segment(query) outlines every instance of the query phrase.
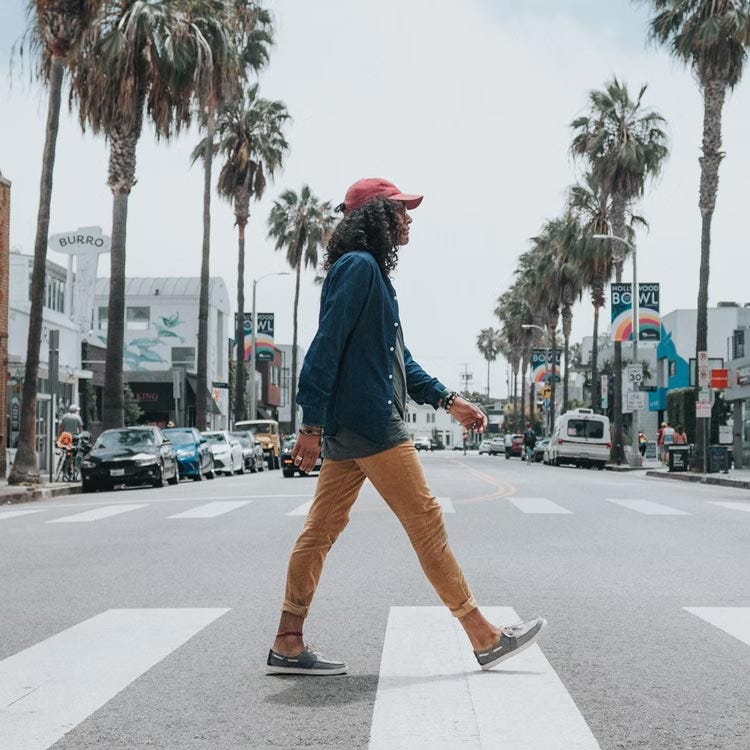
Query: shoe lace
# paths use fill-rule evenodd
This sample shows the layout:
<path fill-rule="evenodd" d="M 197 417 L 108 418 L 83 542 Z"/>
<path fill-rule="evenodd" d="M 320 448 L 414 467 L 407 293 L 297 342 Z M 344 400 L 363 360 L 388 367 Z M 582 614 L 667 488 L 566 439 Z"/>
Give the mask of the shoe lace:
<path fill-rule="evenodd" d="M 519 620 L 513 624 L 502 626 L 501 629 L 502 633 L 509 637 L 515 637 L 520 629 L 526 624 L 521 620 Z"/>

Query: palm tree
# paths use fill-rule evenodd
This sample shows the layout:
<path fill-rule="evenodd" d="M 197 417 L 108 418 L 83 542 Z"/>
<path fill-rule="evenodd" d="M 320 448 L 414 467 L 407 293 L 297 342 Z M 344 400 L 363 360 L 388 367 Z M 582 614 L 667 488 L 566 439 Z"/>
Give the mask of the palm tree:
<path fill-rule="evenodd" d="M 103 0 L 103 5 L 73 64 L 72 97 L 78 101 L 81 124 L 106 135 L 110 148 L 108 183 L 113 195 L 110 292 L 108 306 L 108 327 L 102 421 L 104 429 L 123 426 L 123 383 L 124 297 L 126 254 L 126 232 L 129 194 L 136 180 L 136 147 L 142 131 L 144 112 L 148 114 L 158 137 L 167 138 L 190 122 L 192 97 L 197 90 L 205 90 L 214 73 L 213 38 L 224 36 L 225 0 Z"/>
<path fill-rule="evenodd" d="M 476 342 L 477 348 L 483 356 L 487 362 L 487 396 L 488 402 L 490 397 L 490 364 L 495 361 L 500 352 L 501 338 L 500 332 L 490 327 L 482 330 L 478 336 Z"/>
<path fill-rule="evenodd" d="M 297 351 L 298 333 L 298 312 L 301 271 L 303 265 L 316 267 L 318 259 L 318 248 L 324 244 L 336 221 L 336 217 L 329 202 L 321 202 L 312 192 L 308 186 L 303 185 L 298 196 L 292 189 L 284 191 L 271 209 L 268 220 L 268 237 L 275 240 L 275 250 L 286 250 L 288 263 L 296 274 L 295 292 L 293 314 L 293 337 L 291 379 L 291 432 L 296 430 Z"/>
<path fill-rule="evenodd" d="M 258 97 L 258 84 L 250 87 L 247 93 L 225 107 L 217 121 L 218 141 L 217 148 L 226 158 L 219 174 L 217 189 L 219 195 L 232 202 L 239 239 L 237 297 L 237 316 L 235 330 L 237 345 L 233 411 L 236 421 L 245 418 L 244 306 L 245 231 L 249 218 L 249 200 L 261 200 L 268 180 L 281 165 L 288 146 L 283 134 L 283 124 L 289 117 L 285 105 L 279 101 L 269 101 Z M 206 138 L 193 151 L 193 160 L 205 156 L 210 139 Z"/>
<path fill-rule="evenodd" d="M 39 472 L 36 448 L 36 418 L 37 384 L 45 289 L 46 265 L 50 209 L 63 76 L 71 54 L 79 44 L 82 34 L 88 27 L 99 3 L 98 0 L 34 0 L 28 3 L 28 11 L 31 21 L 26 37 L 38 60 L 38 74 L 49 86 L 48 108 L 32 272 L 28 338 L 22 399 L 18 449 L 8 480 L 10 484 L 38 481 Z"/>
<path fill-rule="evenodd" d="M 522 397 L 521 412 L 523 417 L 526 386 L 525 368 L 527 360 L 523 352 L 523 344 L 525 340 L 525 330 L 521 327 L 528 317 L 521 288 L 515 284 L 498 298 L 496 307 L 494 312 L 501 324 L 501 343 L 499 349 L 510 365 L 513 373 L 513 381 L 512 386 L 509 390 L 512 394 L 512 405 L 515 429 L 515 419 L 518 414 L 517 384 L 519 368 L 522 376 Z"/>
<path fill-rule="evenodd" d="M 710 262 L 711 227 L 717 197 L 720 164 L 723 157 L 721 133 L 723 108 L 727 94 L 740 82 L 747 56 L 747 48 L 750 41 L 750 7 L 747 0 L 649 0 L 656 13 L 650 23 L 650 36 L 656 41 L 667 46 L 673 56 L 690 66 L 702 90 L 704 103 L 702 155 L 699 159 L 701 172 L 699 194 L 699 206 L 702 220 L 701 237 L 701 253 L 697 307 L 696 352 L 707 351 L 708 303 L 708 289 Z M 695 455 L 698 464 L 702 466 L 704 431 L 697 429 Z"/>
<path fill-rule="evenodd" d="M 596 183 L 606 196 L 611 199 L 610 218 L 614 236 L 625 238 L 627 212 L 635 200 L 642 196 L 648 179 L 657 177 L 668 154 L 668 140 L 663 128 L 666 122 L 660 114 L 642 105 L 647 86 L 642 86 L 636 98 L 632 99 L 626 86 L 615 78 L 606 84 L 604 90 L 595 90 L 589 93 L 589 112 L 571 122 L 574 133 L 571 149 L 574 155 L 585 158 Z M 613 452 L 618 461 L 623 445 L 622 390 L 622 355 L 621 342 L 615 342 Z M 622 243 L 614 241 L 612 245 L 612 258 L 616 281 L 620 283 L 626 248 Z"/>
<path fill-rule="evenodd" d="M 273 31 L 270 14 L 255 0 L 223 0 L 222 19 L 224 34 L 212 36 L 211 54 L 214 62 L 213 74 L 197 92 L 197 99 L 206 136 L 203 142 L 193 153 L 193 162 L 199 156 L 203 159 L 204 173 L 203 208 L 203 226 L 199 306 L 199 321 L 196 382 L 196 423 L 200 430 L 207 427 L 208 385 L 208 318 L 210 267 L 210 221 L 212 165 L 217 112 L 241 97 L 242 84 L 249 71 L 257 72 L 268 60 Z M 236 374 L 244 395 L 244 363 Z M 242 310 L 237 318 L 242 325 Z M 235 384 L 235 394 L 240 390 Z"/>

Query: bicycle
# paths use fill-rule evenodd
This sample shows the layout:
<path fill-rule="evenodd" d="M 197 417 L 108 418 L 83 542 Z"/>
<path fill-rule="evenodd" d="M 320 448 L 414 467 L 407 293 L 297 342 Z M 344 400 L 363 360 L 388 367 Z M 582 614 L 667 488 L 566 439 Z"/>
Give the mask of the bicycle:
<path fill-rule="evenodd" d="M 78 481 L 78 474 L 75 460 L 72 448 L 63 447 L 59 447 L 57 452 L 59 455 L 55 473 L 55 482 L 63 481 L 72 482 Z"/>

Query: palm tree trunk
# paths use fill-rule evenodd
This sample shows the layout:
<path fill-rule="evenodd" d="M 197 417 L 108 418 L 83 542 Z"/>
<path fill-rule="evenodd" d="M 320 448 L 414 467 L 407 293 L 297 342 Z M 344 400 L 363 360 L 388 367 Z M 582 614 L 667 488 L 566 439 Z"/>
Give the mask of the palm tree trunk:
<path fill-rule="evenodd" d="M 525 422 L 526 418 L 526 402 L 527 382 L 526 375 L 528 364 L 527 355 L 524 351 L 521 362 L 521 414 L 522 422 Z"/>
<path fill-rule="evenodd" d="M 513 413 L 515 419 L 518 415 L 518 371 L 519 363 L 517 359 L 513 362 Z"/>
<path fill-rule="evenodd" d="M 570 351 L 569 344 L 572 327 L 572 310 L 570 304 L 566 304 L 563 308 L 562 315 L 564 343 L 564 355 L 565 361 L 563 379 L 563 389 L 562 414 L 568 410 L 569 392 L 569 363 Z"/>
<path fill-rule="evenodd" d="M 490 367 L 491 361 L 488 357 L 487 362 L 487 399 L 489 403 L 490 393 Z"/>
<path fill-rule="evenodd" d="M 701 256 L 699 278 L 699 290 L 697 303 L 696 350 L 696 363 L 698 359 L 698 352 L 707 350 L 707 334 L 708 322 L 707 317 L 710 259 L 711 227 L 718 189 L 719 177 L 719 168 L 723 155 L 721 151 L 721 134 L 722 112 L 726 94 L 726 87 L 723 81 L 713 80 L 704 83 L 704 113 L 702 155 L 699 159 L 701 170 L 699 205 L 702 219 L 701 240 Z M 710 418 L 698 418 L 696 422 L 695 449 L 693 457 L 694 468 L 704 471 L 704 453 L 706 444 L 710 434 Z M 698 388 L 696 364 L 696 388 Z"/>
<path fill-rule="evenodd" d="M 622 345 L 620 341 L 614 341 L 613 405 L 612 458 L 614 462 L 619 464 L 624 458 L 624 442 L 622 400 Z M 613 232 L 616 237 L 625 237 L 625 221 L 626 203 L 624 197 L 620 193 L 615 193 L 612 198 L 612 224 Z M 618 247 L 621 243 L 614 241 L 613 250 L 616 283 L 621 283 L 622 279 L 623 263 L 622 249 Z"/>
<path fill-rule="evenodd" d="M 245 384 L 245 348 L 244 343 L 245 339 L 244 326 L 244 281 L 245 259 L 245 223 L 238 218 L 238 231 L 239 235 L 238 248 L 237 310 L 236 328 L 235 332 L 236 348 L 235 386 L 234 397 L 234 422 L 245 419 L 246 413 Z"/>
<path fill-rule="evenodd" d="M 200 431 L 207 429 L 208 385 L 207 369 L 208 365 L 208 322 L 210 267 L 210 224 L 211 178 L 214 142 L 215 116 L 213 106 L 209 106 L 206 131 L 206 140 L 208 147 L 204 156 L 203 232 L 198 323 L 197 367 L 196 380 L 196 425 Z M 234 377 L 239 378 L 239 372 Z"/>
<path fill-rule="evenodd" d="M 556 365 L 557 357 L 557 348 L 556 335 L 557 319 L 551 330 L 552 347 L 551 352 L 551 385 L 549 419 L 549 435 L 554 428 L 555 419 L 556 397 L 556 391 L 557 369 Z"/>
<path fill-rule="evenodd" d="M 592 410 L 597 414 L 601 409 L 601 399 L 598 364 L 598 340 L 599 320 L 600 306 L 595 304 L 594 309 L 593 339 L 591 356 L 592 360 L 592 371 L 591 402 Z"/>
<path fill-rule="evenodd" d="M 296 433 L 296 401 L 297 379 L 297 354 L 298 332 L 298 312 L 302 259 L 302 255 L 300 252 L 296 268 L 296 275 L 295 292 L 293 314 L 293 338 L 292 361 L 291 384 L 290 410 L 291 424 L 291 431 Z"/>
<path fill-rule="evenodd" d="M 11 484 L 39 481 L 39 472 L 36 448 L 36 413 L 39 353 L 41 339 L 45 286 L 47 249 L 53 176 L 61 101 L 61 88 L 64 70 L 62 57 L 52 56 L 50 69 L 48 110 L 40 187 L 40 191 L 31 285 L 31 300 L 25 369 L 22 397 L 19 443 L 14 463 L 7 481 Z"/>

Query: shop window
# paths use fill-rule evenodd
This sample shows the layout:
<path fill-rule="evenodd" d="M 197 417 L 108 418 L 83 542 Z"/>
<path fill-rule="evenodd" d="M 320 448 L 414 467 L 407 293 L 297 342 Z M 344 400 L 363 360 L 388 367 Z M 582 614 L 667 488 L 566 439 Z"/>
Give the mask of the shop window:
<path fill-rule="evenodd" d="M 103 330 L 107 328 L 108 322 L 108 307 L 104 306 L 100 306 L 98 309 L 98 329 Z"/>
<path fill-rule="evenodd" d="M 173 367 L 183 367 L 189 369 L 195 369 L 195 347 L 172 347 L 171 352 L 171 363 Z"/>
<path fill-rule="evenodd" d="M 129 330 L 147 330 L 150 325 L 150 307 L 126 307 L 126 328 Z"/>

